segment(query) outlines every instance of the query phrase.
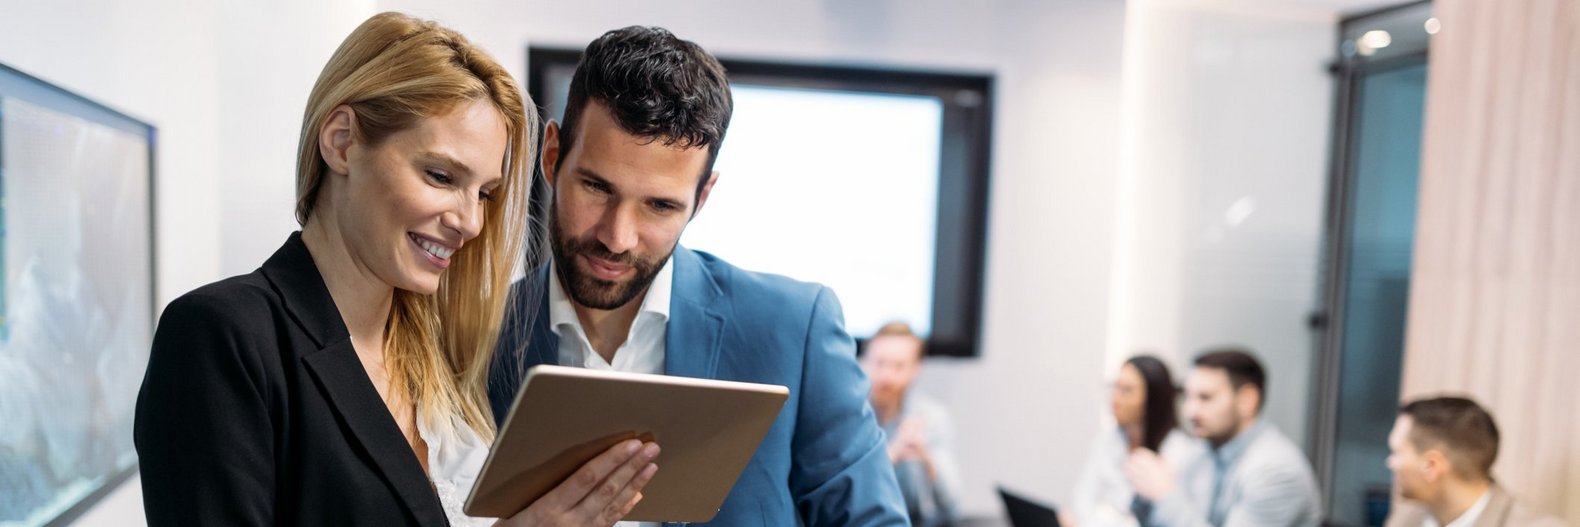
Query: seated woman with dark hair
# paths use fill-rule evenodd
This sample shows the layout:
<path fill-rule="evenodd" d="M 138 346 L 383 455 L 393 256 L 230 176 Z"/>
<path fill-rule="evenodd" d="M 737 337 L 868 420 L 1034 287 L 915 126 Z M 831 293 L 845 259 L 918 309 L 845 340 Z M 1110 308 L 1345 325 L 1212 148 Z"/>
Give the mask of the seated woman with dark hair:
<path fill-rule="evenodd" d="M 1103 430 L 1095 439 L 1075 489 L 1074 496 L 1061 520 L 1064 525 L 1097 526 L 1133 526 L 1142 524 L 1152 505 L 1136 494 L 1125 475 L 1125 465 L 1130 453 L 1138 448 L 1160 453 L 1167 460 L 1177 463 L 1191 446 L 1189 438 L 1179 431 L 1176 404 L 1177 391 L 1167 366 L 1160 360 L 1150 355 L 1140 355 L 1127 360 L 1120 368 L 1111 386 L 1110 395 L 1115 428 Z"/>

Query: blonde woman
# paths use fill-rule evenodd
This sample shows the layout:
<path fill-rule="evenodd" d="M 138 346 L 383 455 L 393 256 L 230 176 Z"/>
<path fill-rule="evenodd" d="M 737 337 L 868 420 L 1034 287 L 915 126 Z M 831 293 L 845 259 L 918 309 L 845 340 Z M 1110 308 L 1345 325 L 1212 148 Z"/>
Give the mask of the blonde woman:
<path fill-rule="evenodd" d="M 535 113 L 505 69 L 458 34 L 436 24 L 386 12 L 357 27 L 332 56 L 311 92 L 304 119 L 297 172 L 297 218 L 303 227 L 255 272 L 201 287 L 170 303 L 160 321 L 137 407 L 135 431 L 147 517 L 152 525 L 428 525 L 493 523 L 463 516 L 461 506 L 495 433 L 486 394 L 488 368 L 505 312 L 509 278 L 523 252 L 531 149 L 537 142 Z M 629 511 L 656 470 L 657 445 L 630 441 L 613 447 L 526 510 L 499 523 L 514 525 L 610 525 Z"/>

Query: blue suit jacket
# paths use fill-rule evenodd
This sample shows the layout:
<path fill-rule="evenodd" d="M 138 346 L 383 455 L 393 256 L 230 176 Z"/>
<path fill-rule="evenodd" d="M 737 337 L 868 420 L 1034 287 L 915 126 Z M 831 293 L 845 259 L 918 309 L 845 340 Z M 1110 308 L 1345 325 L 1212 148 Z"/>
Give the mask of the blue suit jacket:
<path fill-rule="evenodd" d="M 666 339 L 665 374 L 782 385 L 790 387 L 790 397 L 714 519 L 713 525 L 818 526 L 908 525 L 903 500 L 887 455 L 885 439 L 867 400 L 868 382 L 855 361 L 854 343 L 845 330 L 842 310 L 832 291 L 820 285 L 797 282 L 784 277 L 741 270 L 709 254 L 677 247 L 672 256 L 673 284 Z M 544 265 L 514 287 L 511 310 L 490 379 L 490 398 L 496 420 L 502 421 L 513 401 L 525 369 L 537 364 L 557 364 L 558 338 L 549 328 L 548 265 Z"/>

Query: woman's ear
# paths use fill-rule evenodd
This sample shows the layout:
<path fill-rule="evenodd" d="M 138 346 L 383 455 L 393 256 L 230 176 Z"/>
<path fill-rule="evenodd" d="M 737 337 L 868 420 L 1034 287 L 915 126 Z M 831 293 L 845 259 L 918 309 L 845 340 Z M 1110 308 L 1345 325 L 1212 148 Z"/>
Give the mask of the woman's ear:
<path fill-rule="evenodd" d="M 319 144 L 321 156 L 332 174 L 348 174 L 349 152 L 355 141 L 356 119 L 355 112 L 347 105 L 341 105 L 331 110 L 319 132 Z"/>

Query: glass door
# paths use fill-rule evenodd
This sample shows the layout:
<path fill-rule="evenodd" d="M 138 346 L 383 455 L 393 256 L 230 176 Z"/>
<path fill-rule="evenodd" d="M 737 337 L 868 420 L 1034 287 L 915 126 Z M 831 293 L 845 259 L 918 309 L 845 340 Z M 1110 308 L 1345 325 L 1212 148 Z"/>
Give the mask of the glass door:
<path fill-rule="evenodd" d="M 1316 318 L 1324 327 L 1320 338 L 1315 457 L 1331 525 L 1382 525 L 1388 511 L 1392 475 L 1384 464 L 1388 454 L 1387 440 L 1398 406 L 1409 292 L 1427 72 L 1427 41 L 1436 28 L 1429 3 L 1415 3 L 1344 20 L 1342 25 L 1338 63 L 1334 65 L 1338 90 L 1324 290 L 1324 313 Z"/>

